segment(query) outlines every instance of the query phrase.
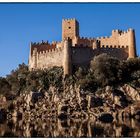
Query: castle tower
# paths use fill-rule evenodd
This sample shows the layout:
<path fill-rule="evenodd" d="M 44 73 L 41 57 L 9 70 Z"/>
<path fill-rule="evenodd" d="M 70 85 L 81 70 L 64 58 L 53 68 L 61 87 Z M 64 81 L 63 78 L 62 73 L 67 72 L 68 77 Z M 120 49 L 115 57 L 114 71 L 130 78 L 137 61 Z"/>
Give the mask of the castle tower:
<path fill-rule="evenodd" d="M 65 39 L 64 42 L 64 56 L 63 65 L 64 71 L 64 75 L 70 75 L 72 73 L 72 69 L 71 66 L 72 68 L 71 57 L 71 39 L 67 38 L 69 39 Z"/>
<path fill-rule="evenodd" d="M 95 40 L 92 44 L 92 48 L 95 49 L 97 49 L 98 44 L 98 40 Z"/>
<path fill-rule="evenodd" d="M 29 70 L 32 70 L 36 68 L 37 66 L 37 49 L 36 47 L 33 51 L 32 48 L 33 50 L 32 45 L 32 41 L 30 44 L 30 50 L 28 63 L 29 65 Z"/>
<path fill-rule="evenodd" d="M 64 40 L 64 39 L 69 37 L 70 39 L 74 39 L 74 38 L 79 36 L 79 23 L 74 19 L 63 19 L 62 24 L 62 40 Z"/>
<path fill-rule="evenodd" d="M 135 31 L 133 29 L 129 29 L 128 31 L 128 35 L 129 47 L 129 58 L 135 58 L 136 56 L 136 50 L 135 37 Z"/>
<path fill-rule="evenodd" d="M 32 56 L 32 61 L 33 59 L 32 64 L 32 68 L 35 69 L 37 68 L 37 48 L 34 48 Z"/>
<path fill-rule="evenodd" d="M 30 49 L 28 62 L 29 68 L 30 71 L 31 69 L 31 53 L 32 45 L 32 41 L 30 44 Z"/>

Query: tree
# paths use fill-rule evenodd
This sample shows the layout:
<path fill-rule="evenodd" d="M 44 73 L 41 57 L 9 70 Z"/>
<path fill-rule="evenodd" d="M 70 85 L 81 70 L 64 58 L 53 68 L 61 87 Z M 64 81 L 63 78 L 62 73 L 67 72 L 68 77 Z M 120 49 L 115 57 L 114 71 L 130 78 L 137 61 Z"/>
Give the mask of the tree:
<path fill-rule="evenodd" d="M 97 82 L 103 86 L 116 84 L 117 83 L 120 81 L 121 77 L 121 72 L 122 74 L 120 67 L 120 61 L 117 59 L 106 54 L 102 54 L 100 55 L 99 55 L 95 57 L 94 58 L 91 62 L 91 70 L 93 71 L 94 75 L 95 78 Z"/>
<path fill-rule="evenodd" d="M 92 72 L 88 69 L 89 70 L 80 68 L 75 72 L 75 78 L 74 76 L 76 84 L 79 85 L 80 85 L 81 89 L 85 90 L 83 91 L 89 90 L 87 91 L 94 92 L 97 88 L 97 84 L 94 77 L 93 72 Z"/>
<path fill-rule="evenodd" d="M 6 79 L 7 78 L 0 77 L 0 94 L 5 95 L 9 93 L 11 89 L 11 86 L 10 85 Z"/>
<path fill-rule="evenodd" d="M 6 79 L 11 86 L 11 91 L 18 95 L 22 89 L 23 90 L 26 86 L 26 78 L 29 73 L 28 66 L 23 63 L 21 64 L 19 64 L 18 68 L 16 70 L 12 70 L 10 75 L 8 75 L 7 74 Z"/>

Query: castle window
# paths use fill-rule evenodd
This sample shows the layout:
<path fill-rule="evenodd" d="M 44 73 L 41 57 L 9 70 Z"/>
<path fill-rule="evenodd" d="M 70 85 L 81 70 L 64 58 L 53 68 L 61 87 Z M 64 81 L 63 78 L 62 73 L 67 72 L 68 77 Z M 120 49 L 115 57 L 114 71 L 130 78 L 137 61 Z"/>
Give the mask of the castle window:
<path fill-rule="evenodd" d="M 124 48 L 124 46 L 121 47 Z"/>
<path fill-rule="evenodd" d="M 128 45 L 125 47 L 128 48 Z"/>
<path fill-rule="evenodd" d="M 104 48 L 104 45 L 102 45 L 102 48 Z"/>
<path fill-rule="evenodd" d="M 112 45 L 109 47 L 112 48 Z"/>
<path fill-rule="evenodd" d="M 71 29 L 71 27 L 68 28 Z"/>

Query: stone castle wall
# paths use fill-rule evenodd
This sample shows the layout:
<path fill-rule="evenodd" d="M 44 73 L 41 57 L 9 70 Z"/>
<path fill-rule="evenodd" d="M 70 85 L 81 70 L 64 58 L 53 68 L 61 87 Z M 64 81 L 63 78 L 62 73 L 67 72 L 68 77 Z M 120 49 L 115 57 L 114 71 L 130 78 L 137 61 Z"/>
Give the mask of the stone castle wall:
<path fill-rule="evenodd" d="M 56 49 L 58 48 L 56 48 L 49 51 L 43 52 L 38 53 L 37 56 L 37 66 L 39 69 L 50 68 L 54 66 L 56 66 L 61 67 L 63 64 L 63 60 L 62 62 L 63 58 L 63 50 L 60 48 Z"/>
<path fill-rule="evenodd" d="M 93 51 L 93 57 L 103 53 L 105 53 L 118 59 L 122 60 L 126 60 L 129 56 L 128 52 L 128 48 L 102 48 L 104 47 L 96 49 Z"/>
<path fill-rule="evenodd" d="M 89 65 L 91 58 L 92 60 L 93 53 L 93 49 L 88 47 L 72 47 L 72 53 L 71 51 L 72 55 L 72 63 L 74 66 L 78 66 L 82 67 L 87 66 Z"/>
<path fill-rule="evenodd" d="M 86 38 L 82 37 L 77 37 L 73 39 L 73 46 L 87 47 L 92 47 L 93 46 L 93 42 L 96 42 L 96 39 L 94 38 L 88 38 L 84 37 Z"/>
<path fill-rule="evenodd" d="M 129 46 L 129 40 L 128 42 L 129 36 L 130 31 L 128 30 L 125 32 L 126 31 L 114 30 L 113 29 L 112 34 L 110 37 L 103 37 L 97 38 L 100 42 L 100 46 L 103 47 L 101 46 L 105 47 L 108 46 L 108 48 L 112 47 L 121 48 L 125 48 Z"/>
<path fill-rule="evenodd" d="M 72 50 L 72 65 L 76 66 L 85 67 L 90 65 L 90 62 L 93 58 L 94 57 L 100 54 L 105 53 L 116 58 L 119 58 L 121 60 L 126 60 L 128 57 L 128 48 L 103 48 L 105 47 L 93 49 L 89 47 L 73 47 Z"/>
<path fill-rule="evenodd" d="M 29 65 L 30 69 L 41 69 L 50 68 L 54 66 L 56 66 L 61 67 L 63 64 L 63 59 L 64 53 L 62 48 L 58 48 L 48 49 L 47 51 L 47 49 L 44 51 L 38 51 L 35 47 L 31 58 L 30 59 Z"/>

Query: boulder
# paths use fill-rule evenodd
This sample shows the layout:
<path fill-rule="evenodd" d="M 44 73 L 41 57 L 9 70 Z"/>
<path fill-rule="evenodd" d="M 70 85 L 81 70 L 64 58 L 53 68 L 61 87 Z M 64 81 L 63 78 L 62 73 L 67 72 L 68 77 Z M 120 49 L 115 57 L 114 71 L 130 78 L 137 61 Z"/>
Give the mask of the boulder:
<path fill-rule="evenodd" d="M 131 97 L 129 97 L 129 95 L 125 92 L 127 91 L 123 91 L 118 89 L 114 89 L 113 93 L 114 97 L 114 104 L 115 104 L 119 105 L 123 107 L 127 107 L 132 101 L 131 102 Z"/>

